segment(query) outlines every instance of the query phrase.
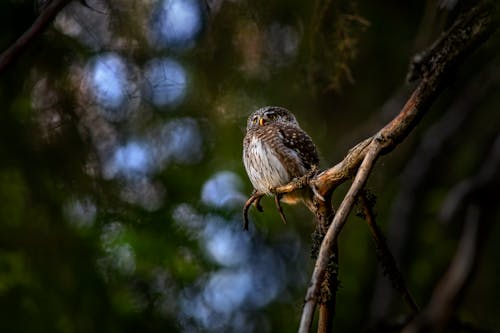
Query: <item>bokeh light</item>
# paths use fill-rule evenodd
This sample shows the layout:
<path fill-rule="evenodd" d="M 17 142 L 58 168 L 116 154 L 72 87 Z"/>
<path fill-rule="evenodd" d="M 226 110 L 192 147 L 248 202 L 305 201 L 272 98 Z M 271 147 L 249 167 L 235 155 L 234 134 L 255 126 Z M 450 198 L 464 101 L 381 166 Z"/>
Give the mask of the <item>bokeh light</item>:
<path fill-rule="evenodd" d="M 66 35 L 71 37 L 77 40 L 84 45 L 92 50 L 99 50 L 104 48 L 108 45 L 113 42 L 112 33 L 110 29 L 110 20 L 111 16 L 105 13 L 110 11 L 107 1 L 99 0 L 94 0 L 90 1 L 86 0 L 90 8 L 82 7 L 80 2 L 70 2 L 59 15 L 56 16 L 54 24 L 57 29 Z"/>
<path fill-rule="evenodd" d="M 239 223 L 233 223 L 227 221 L 216 215 L 206 217 L 206 222 L 208 222 L 200 235 L 204 247 L 213 261 L 222 266 L 235 266 L 243 264 L 248 258 L 251 245 L 250 242 L 250 238 L 248 234 L 243 233 Z"/>
<path fill-rule="evenodd" d="M 167 106 L 174 106 L 180 103 L 183 99 L 186 93 L 187 85 L 187 76 L 185 71 L 181 64 L 174 60 L 169 58 L 164 58 L 160 59 L 152 59 L 146 66 L 144 72 L 144 86 L 145 96 L 158 107 Z"/>
<path fill-rule="evenodd" d="M 117 148 L 114 157 L 112 161 L 113 165 L 112 167 L 119 173 L 127 175 L 140 174 L 145 174 L 151 169 L 151 150 L 149 146 L 143 142 L 131 141 L 125 145 Z"/>
<path fill-rule="evenodd" d="M 227 171 L 220 171 L 213 176 L 203 185 L 202 192 L 202 201 L 207 205 L 219 208 L 228 208 L 241 207 L 246 200 L 245 196 L 241 191 L 243 184 L 241 178 L 233 172 Z"/>
<path fill-rule="evenodd" d="M 251 314 L 272 302 L 286 289 L 297 282 L 298 275 L 288 272 L 292 268 L 285 263 L 292 259 L 299 263 L 300 241 L 298 237 L 288 233 L 278 245 L 279 251 L 268 246 L 251 233 L 242 233 L 241 218 L 238 211 L 238 217 L 227 219 L 215 214 L 202 215 L 191 206 L 187 204 L 181 204 L 173 211 L 173 217 L 177 224 L 192 234 L 194 238 L 198 239 L 209 259 L 221 267 L 212 272 L 200 277 L 196 284 L 186 288 L 181 299 L 181 303 L 184 319 L 184 325 L 188 331 L 191 324 L 195 330 L 202 328 L 211 331 L 223 331 L 254 332 L 256 327 L 250 323 Z M 227 173 L 221 173 L 212 178 L 233 178 Z"/>
<path fill-rule="evenodd" d="M 183 49 L 192 46 L 194 40 L 202 29 L 203 22 L 201 6 L 200 2 L 196 0 L 163 0 L 157 8 L 153 16 L 153 21 L 151 35 L 151 43 L 156 46 L 173 48 L 178 49 Z"/>
<path fill-rule="evenodd" d="M 126 85 L 127 81 L 126 73 L 127 69 L 125 63 L 120 56 L 114 53 L 107 53 L 95 57 L 92 61 L 88 72 L 90 85 L 92 91 L 97 102 L 105 108 L 111 108 L 115 109 L 123 106 L 126 96 L 127 89 Z"/>
<path fill-rule="evenodd" d="M 193 164 L 199 162 L 203 156 L 203 141 L 201 131 L 195 119 L 191 118 L 177 118 L 169 121 L 158 129 L 154 134 L 152 139 L 157 143 L 155 146 L 155 154 L 159 165 L 166 165 L 171 162 L 186 164 Z"/>

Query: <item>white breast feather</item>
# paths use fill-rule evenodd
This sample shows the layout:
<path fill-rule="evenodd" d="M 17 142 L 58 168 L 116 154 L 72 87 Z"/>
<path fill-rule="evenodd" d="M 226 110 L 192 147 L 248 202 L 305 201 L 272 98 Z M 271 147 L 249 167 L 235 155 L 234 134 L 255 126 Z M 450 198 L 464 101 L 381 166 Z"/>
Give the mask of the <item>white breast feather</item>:
<path fill-rule="evenodd" d="M 244 163 L 251 182 L 255 189 L 262 193 L 266 193 L 269 194 L 269 189 L 286 184 L 292 179 L 289 174 L 278 158 L 270 147 L 259 139 L 253 137 L 250 141 L 248 148 L 255 157 L 255 159 L 251 161 L 244 159 Z"/>

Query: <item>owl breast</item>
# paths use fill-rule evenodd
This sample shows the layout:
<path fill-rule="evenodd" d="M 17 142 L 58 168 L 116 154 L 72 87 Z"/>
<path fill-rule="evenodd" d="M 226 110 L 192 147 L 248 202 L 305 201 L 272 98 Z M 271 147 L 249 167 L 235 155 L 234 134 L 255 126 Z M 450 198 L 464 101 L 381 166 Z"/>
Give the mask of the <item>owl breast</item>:
<path fill-rule="evenodd" d="M 270 189 L 287 184 L 293 178 L 281 161 L 275 150 L 270 147 L 268 143 L 256 136 L 249 137 L 248 143 L 244 151 L 244 164 L 250 180 L 254 188 L 261 193 L 270 194 Z M 290 153 L 295 155 L 294 158 L 298 160 L 298 156 L 294 151 L 290 150 Z"/>

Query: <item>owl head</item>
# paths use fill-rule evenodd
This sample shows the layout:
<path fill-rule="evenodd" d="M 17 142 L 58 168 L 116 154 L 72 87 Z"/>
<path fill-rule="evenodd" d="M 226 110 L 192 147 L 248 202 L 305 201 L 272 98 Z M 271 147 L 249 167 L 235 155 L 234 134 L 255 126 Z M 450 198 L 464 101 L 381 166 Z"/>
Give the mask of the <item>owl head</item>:
<path fill-rule="evenodd" d="M 278 122 L 287 123 L 298 125 L 298 123 L 294 115 L 288 110 L 282 107 L 272 106 L 266 106 L 259 109 L 254 112 L 248 117 L 247 124 L 247 130 L 254 129 Z"/>

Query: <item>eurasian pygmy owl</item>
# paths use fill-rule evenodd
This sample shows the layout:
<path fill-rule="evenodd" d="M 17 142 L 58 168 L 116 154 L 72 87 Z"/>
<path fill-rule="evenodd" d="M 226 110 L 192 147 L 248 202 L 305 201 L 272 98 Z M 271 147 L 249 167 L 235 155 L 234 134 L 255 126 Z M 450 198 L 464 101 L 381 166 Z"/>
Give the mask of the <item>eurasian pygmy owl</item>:
<path fill-rule="evenodd" d="M 318 154 L 315 146 L 308 134 L 301 129 L 294 115 L 284 107 L 266 106 L 254 112 L 248 117 L 245 137 L 243 143 L 243 160 L 246 171 L 253 186 L 256 191 L 263 194 L 271 194 L 274 188 L 288 184 L 291 180 L 305 175 L 318 166 L 319 160 Z M 285 203 L 292 204 L 302 201 L 312 210 L 312 195 L 311 188 L 305 188 L 285 195 L 280 199 Z"/>

